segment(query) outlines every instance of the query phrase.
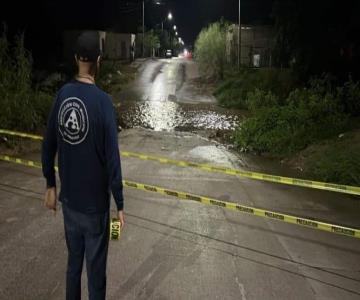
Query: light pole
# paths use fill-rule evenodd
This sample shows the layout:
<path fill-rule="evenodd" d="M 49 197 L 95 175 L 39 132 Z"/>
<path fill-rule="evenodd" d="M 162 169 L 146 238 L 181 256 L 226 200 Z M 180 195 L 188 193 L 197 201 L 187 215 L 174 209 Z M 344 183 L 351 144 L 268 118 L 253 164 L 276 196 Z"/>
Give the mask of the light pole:
<path fill-rule="evenodd" d="M 171 21 L 173 17 L 171 12 L 169 12 L 167 18 L 167 20 Z M 162 21 L 162 33 L 164 30 L 164 23 L 166 20 L 166 19 Z"/>
<path fill-rule="evenodd" d="M 142 7 L 143 5 L 143 26 L 142 41 L 142 55 L 144 58 L 145 54 L 144 46 L 145 30 L 145 0 L 143 0 Z"/>
<path fill-rule="evenodd" d="M 241 0 L 239 0 L 239 22 L 238 39 L 238 69 L 240 69 L 241 63 L 241 8 L 240 4 Z"/>
<path fill-rule="evenodd" d="M 145 54 L 145 47 L 144 43 L 145 37 L 145 0 L 143 0 L 142 3 L 142 39 L 142 55 L 144 58 Z M 170 22 L 173 18 L 171 11 L 170 13 L 169 11 L 167 18 Z M 154 2 L 156 3 L 154 4 L 158 5 L 162 5 L 161 1 L 159 0 Z M 162 33 L 164 30 L 164 22 L 166 19 L 163 21 L 162 22 Z"/>

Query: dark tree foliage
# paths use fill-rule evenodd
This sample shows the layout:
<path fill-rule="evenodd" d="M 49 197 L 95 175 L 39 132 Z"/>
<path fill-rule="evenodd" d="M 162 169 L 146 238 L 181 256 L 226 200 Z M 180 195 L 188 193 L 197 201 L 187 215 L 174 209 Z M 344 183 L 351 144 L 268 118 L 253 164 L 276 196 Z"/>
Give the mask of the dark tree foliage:
<path fill-rule="evenodd" d="M 306 80 L 313 75 L 317 75 L 327 72 L 334 74 L 339 81 L 348 79 L 349 75 L 356 79 L 360 79 L 360 1 L 356 0 L 276 0 L 273 7 L 273 15 L 277 32 L 275 49 L 274 54 L 276 63 L 281 67 L 293 67 L 298 73 L 302 79 Z"/>

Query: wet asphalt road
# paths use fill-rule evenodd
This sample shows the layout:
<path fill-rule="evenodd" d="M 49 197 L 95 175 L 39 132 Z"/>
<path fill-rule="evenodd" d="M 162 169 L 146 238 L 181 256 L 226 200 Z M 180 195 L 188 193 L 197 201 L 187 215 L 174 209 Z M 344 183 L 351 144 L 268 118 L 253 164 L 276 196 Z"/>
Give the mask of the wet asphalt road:
<path fill-rule="evenodd" d="M 216 105 L 216 100 L 209 91 L 204 90 L 200 88 L 196 80 L 199 76 L 197 66 L 191 61 L 183 59 L 174 58 L 171 60 L 148 60 L 140 67 L 138 75 L 134 83 L 114 98 L 116 102 L 120 103 L 120 120 L 123 128 L 128 128 L 139 127 L 151 129 L 158 131 L 168 131 L 233 130 L 238 124 L 242 116 L 240 112 L 233 110 L 229 110 L 223 109 Z"/>
<path fill-rule="evenodd" d="M 108 299 L 346 299 L 360 299 L 360 241 L 346 237 L 276 222 L 221 209 L 141 191 L 126 189 L 126 227 L 122 233 L 121 241 L 110 243 L 108 266 Z M 64 299 L 64 281 L 66 254 L 61 211 L 55 216 L 41 207 L 44 184 L 40 171 L 0 162 L 0 299 Z M 360 227 L 360 208 L 358 199 L 338 194 L 243 179 L 229 176 L 128 158 L 122 160 L 125 179 L 152 184 L 235 202 Z M 184 132 L 179 132 L 174 129 L 158 130 L 136 128 L 122 131 L 119 138 L 121 150 L 143 152 L 172 158 L 249 169 L 261 169 L 261 164 L 230 152 L 224 147 L 195 134 Z M 35 152 L 26 156 L 39 161 L 39 153 Z M 86 300 L 86 280 L 83 276 L 83 295 Z M 170 65 L 178 63 L 175 59 Z"/>

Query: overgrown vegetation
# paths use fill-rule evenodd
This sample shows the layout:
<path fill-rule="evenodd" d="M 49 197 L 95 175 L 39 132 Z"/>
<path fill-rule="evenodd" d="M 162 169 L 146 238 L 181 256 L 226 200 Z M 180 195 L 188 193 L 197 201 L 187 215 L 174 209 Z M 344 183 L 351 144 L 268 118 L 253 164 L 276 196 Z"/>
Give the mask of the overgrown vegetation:
<path fill-rule="evenodd" d="M 195 56 L 200 64 L 200 68 L 205 77 L 224 78 L 214 93 L 221 106 L 250 111 L 250 117 L 243 122 L 234 135 L 234 140 L 239 149 L 279 157 L 290 157 L 324 141 L 331 141 L 323 148 L 324 152 L 315 154 L 308 165 L 304 166 L 316 179 L 352 184 L 359 184 L 360 165 L 358 157 L 359 143 L 352 145 L 350 140 L 340 143 L 336 137 L 355 128 L 360 128 L 359 118 L 360 114 L 360 89 L 359 46 L 359 19 L 356 15 L 356 7 L 360 7 L 359 1 L 351 0 L 351 5 L 345 6 L 338 1 L 322 1 L 310 2 L 299 0 L 275 0 L 273 6 L 274 44 L 271 50 L 274 69 L 249 69 L 243 68 L 239 71 L 234 71 L 233 66 L 227 65 L 219 57 L 225 58 L 225 49 L 222 45 L 225 34 L 220 38 L 223 21 L 212 25 L 203 30 L 198 38 L 195 49 Z M 356 127 L 351 125 L 355 119 Z"/>
<path fill-rule="evenodd" d="M 115 95 L 122 90 L 124 86 L 125 86 L 135 78 L 136 69 L 128 65 L 124 65 L 117 61 L 103 61 L 101 64 L 99 73 L 97 76 L 97 85 L 102 89 L 111 95 Z"/>
<path fill-rule="evenodd" d="M 325 78 L 311 81 L 308 87 L 300 88 L 296 89 L 290 93 L 286 99 L 282 99 L 277 95 L 271 92 L 257 89 L 248 93 L 244 102 L 247 108 L 251 110 L 252 116 L 243 123 L 237 131 L 235 141 L 240 148 L 253 151 L 259 153 L 268 153 L 281 156 L 288 155 L 304 149 L 309 145 L 317 141 L 329 138 L 342 132 L 348 128 L 350 109 L 351 106 L 351 115 L 358 115 L 360 111 L 355 109 L 360 98 L 360 90 L 357 83 L 350 81 L 343 86 L 332 90 L 331 85 L 327 79 Z M 353 98 L 348 97 L 349 92 Z"/>
<path fill-rule="evenodd" d="M 290 70 L 268 69 L 249 69 L 243 68 L 241 71 L 229 74 L 226 80 L 222 82 L 214 93 L 217 98 L 220 105 L 226 107 L 232 107 L 242 109 L 247 109 L 248 107 L 247 102 L 248 94 L 253 92 L 257 89 L 264 91 L 273 93 L 275 95 L 280 99 L 286 98 L 289 94 L 299 83 L 294 73 Z"/>
<path fill-rule="evenodd" d="M 1 127 L 20 130 L 32 131 L 36 131 L 46 124 L 48 112 L 52 104 L 52 96 L 49 95 L 32 86 L 32 62 L 31 53 L 24 48 L 24 35 L 19 35 L 15 38 L 13 46 L 10 44 L 4 32 L 0 38 L 0 121 Z"/>
<path fill-rule="evenodd" d="M 243 122 L 234 134 L 234 140 L 237 147 L 243 151 L 247 151 L 279 157 L 290 157 L 323 141 L 331 140 L 319 148 L 323 150 L 310 154 L 303 167 L 307 174 L 314 179 L 347 184 L 360 184 L 360 162 L 358 158 L 360 143 L 343 142 L 339 143 L 337 137 L 350 130 L 359 126 L 360 106 L 360 83 L 354 82 L 351 78 L 344 84 L 340 86 L 335 85 L 331 77 L 327 75 L 310 80 L 306 86 L 296 88 L 296 80 L 289 71 L 280 75 L 284 71 L 278 70 L 243 70 L 241 74 L 230 78 L 221 84 L 215 93 L 221 105 L 229 107 L 236 107 L 250 111 L 250 117 Z"/>
<path fill-rule="evenodd" d="M 342 81 L 346 81 L 349 73 L 353 74 L 354 78 L 360 79 L 360 70 L 359 49 L 360 38 L 359 34 L 360 22 L 358 16 L 360 5 L 359 1 L 355 0 L 348 0 L 344 6 L 342 1 L 324 0 L 311 1 L 297 0 L 275 0 L 273 6 L 273 10 L 272 15 L 274 23 L 275 35 L 275 41 L 273 55 L 274 64 L 278 67 L 292 67 L 305 82 L 312 76 L 319 76 L 321 73 L 326 72 L 336 75 L 337 79 Z"/>
<path fill-rule="evenodd" d="M 160 45 L 160 38 L 158 34 L 156 34 L 154 30 L 149 30 L 149 31 L 145 33 L 144 44 L 145 49 L 147 53 L 145 54 L 148 56 L 152 57 L 155 55 L 155 51 L 157 50 Z"/>
<path fill-rule="evenodd" d="M 360 158 L 358 154 L 360 150 L 360 130 L 358 129 L 337 136 L 331 139 L 322 141 L 312 145 L 291 158 L 290 163 L 299 169 L 304 170 L 307 175 L 317 180 L 360 186 Z"/>
<path fill-rule="evenodd" d="M 200 71 L 202 75 L 211 78 L 218 79 L 222 79 L 224 76 L 225 63 L 226 63 L 224 54 L 226 50 L 226 30 L 227 26 L 222 22 L 217 22 L 210 25 L 202 30 L 199 35 L 196 41 L 195 46 L 195 58 L 199 65 Z"/>

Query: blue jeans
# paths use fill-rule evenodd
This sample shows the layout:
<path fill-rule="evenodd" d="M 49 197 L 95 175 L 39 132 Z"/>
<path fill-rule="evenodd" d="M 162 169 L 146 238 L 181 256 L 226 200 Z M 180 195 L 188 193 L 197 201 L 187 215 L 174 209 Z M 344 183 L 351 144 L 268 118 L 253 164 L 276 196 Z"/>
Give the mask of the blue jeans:
<path fill-rule="evenodd" d="M 66 279 L 66 300 L 81 300 L 81 278 L 84 256 L 85 255 L 88 280 L 89 300 L 104 300 L 106 293 L 106 268 L 109 239 L 109 212 L 98 214 L 86 214 L 75 211 L 63 204 L 63 211 L 66 242 L 68 250 L 68 261 Z"/>

